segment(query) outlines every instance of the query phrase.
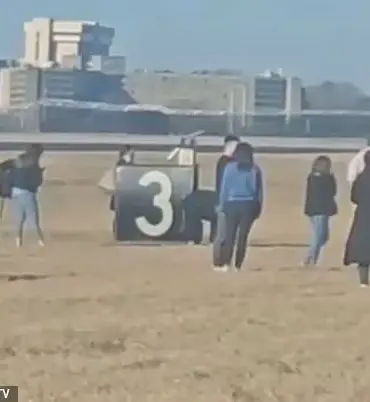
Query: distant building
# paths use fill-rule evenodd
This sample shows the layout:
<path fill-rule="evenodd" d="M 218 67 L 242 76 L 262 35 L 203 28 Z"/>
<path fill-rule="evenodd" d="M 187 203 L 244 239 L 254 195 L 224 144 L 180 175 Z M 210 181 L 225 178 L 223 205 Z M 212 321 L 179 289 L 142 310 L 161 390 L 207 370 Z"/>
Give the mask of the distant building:
<path fill-rule="evenodd" d="M 115 32 L 113 28 L 103 26 L 96 22 L 82 21 L 72 21 L 54 20 L 50 18 L 36 18 L 31 21 L 24 24 L 25 38 L 25 49 L 24 62 L 37 67 L 43 67 L 52 63 L 56 63 L 61 64 L 64 56 L 80 56 L 83 68 L 90 60 L 92 56 L 108 56 Z"/>
<path fill-rule="evenodd" d="M 143 70 L 126 73 L 126 89 L 138 102 L 143 103 L 159 104 L 167 107 L 179 109 L 195 109 L 213 112 L 225 111 L 236 116 L 225 130 L 230 130 L 231 126 L 240 127 L 246 127 L 249 131 L 260 132 L 272 130 L 279 131 L 285 124 L 284 118 L 265 116 L 253 116 L 259 113 L 269 114 L 283 113 L 288 121 L 302 110 L 302 83 L 299 78 L 285 77 L 281 71 L 277 73 L 269 72 L 254 76 L 248 76 L 241 73 L 222 71 L 222 73 L 209 71 L 199 71 L 188 74 L 175 73 L 170 71 L 160 72 L 151 72 Z"/>
<path fill-rule="evenodd" d="M 5 108 L 22 106 L 43 99 L 60 99 L 80 101 L 99 102 L 108 102 L 118 104 L 126 104 L 135 103 L 134 99 L 129 96 L 124 89 L 124 76 L 120 74 L 107 74 L 98 70 L 94 71 L 89 71 L 65 68 L 55 68 L 18 67 L 14 68 L 0 69 L 0 107 Z"/>
<path fill-rule="evenodd" d="M 189 74 L 184 74 L 172 72 L 149 72 L 144 70 L 127 73 L 126 78 L 126 86 L 128 91 L 142 103 L 160 104 L 169 107 L 181 109 L 197 109 L 219 111 L 232 111 L 238 114 L 253 113 L 257 111 L 266 112 L 287 111 L 287 113 L 300 113 L 302 104 L 301 94 L 302 88 L 302 81 L 297 78 L 286 77 L 281 74 L 271 73 L 255 76 L 248 76 L 240 74 L 215 73 L 202 71 Z"/>
<path fill-rule="evenodd" d="M 228 110 L 232 102 L 232 97 L 234 96 L 234 106 L 240 113 L 242 109 L 243 86 L 243 82 L 239 76 L 235 76 L 221 75 L 209 73 L 195 73 L 191 74 L 167 72 L 144 71 L 133 71 L 126 74 L 126 89 L 138 102 L 146 104 L 157 104 L 172 108 L 181 109 L 220 110 Z"/>

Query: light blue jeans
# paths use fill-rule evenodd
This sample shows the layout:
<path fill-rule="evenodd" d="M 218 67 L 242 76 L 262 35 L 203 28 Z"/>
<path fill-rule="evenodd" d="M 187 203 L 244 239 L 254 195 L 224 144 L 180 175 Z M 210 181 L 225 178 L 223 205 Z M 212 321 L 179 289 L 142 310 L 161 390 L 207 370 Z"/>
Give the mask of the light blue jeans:
<path fill-rule="evenodd" d="M 23 238 L 23 234 L 25 225 L 27 225 L 27 228 L 36 233 L 40 239 L 43 239 L 43 234 L 40 225 L 39 214 L 39 210 L 37 196 L 35 193 L 25 190 L 16 188 L 12 188 L 12 194 L 11 201 L 14 217 L 15 222 L 16 236 L 21 239 Z"/>
<path fill-rule="evenodd" d="M 309 247 L 307 256 L 305 262 L 306 265 L 316 265 L 317 263 L 322 249 L 329 239 L 329 216 L 325 215 L 318 215 L 310 217 L 312 228 L 312 238 Z"/>

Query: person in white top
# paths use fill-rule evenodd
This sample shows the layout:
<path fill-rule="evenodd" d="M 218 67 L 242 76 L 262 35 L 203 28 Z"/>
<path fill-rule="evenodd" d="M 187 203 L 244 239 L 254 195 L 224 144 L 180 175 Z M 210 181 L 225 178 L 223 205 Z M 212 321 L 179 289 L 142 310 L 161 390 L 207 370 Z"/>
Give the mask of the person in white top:
<path fill-rule="evenodd" d="M 347 181 L 352 185 L 355 180 L 360 173 L 364 170 L 365 164 L 364 160 L 364 156 L 370 149 L 370 138 L 368 141 L 368 146 L 365 148 L 359 151 L 351 160 L 348 165 L 347 172 Z"/>

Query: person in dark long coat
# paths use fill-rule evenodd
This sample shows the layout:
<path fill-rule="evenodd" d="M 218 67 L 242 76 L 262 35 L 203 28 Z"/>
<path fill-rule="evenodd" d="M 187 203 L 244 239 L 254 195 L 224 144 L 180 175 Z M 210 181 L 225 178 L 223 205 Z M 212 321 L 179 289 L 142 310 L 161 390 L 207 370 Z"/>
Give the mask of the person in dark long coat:
<path fill-rule="evenodd" d="M 344 261 L 345 265 L 357 264 L 360 283 L 361 287 L 369 287 L 370 249 L 370 150 L 364 156 L 364 161 L 365 165 L 364 170 L 360 173 L 352 184 L 351 193 L 351 201 L 356 207 L 352 224 L 348 238 L 346 243 Z"/>

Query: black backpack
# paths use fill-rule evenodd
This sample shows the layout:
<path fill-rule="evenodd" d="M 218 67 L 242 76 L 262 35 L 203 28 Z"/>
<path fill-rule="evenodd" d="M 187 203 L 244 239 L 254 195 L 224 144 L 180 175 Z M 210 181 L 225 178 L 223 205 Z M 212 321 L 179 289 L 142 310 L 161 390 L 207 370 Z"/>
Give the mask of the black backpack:
<path fill-rule="evenodd" d="M 11 198 L 11 194 L 13 177 L 13 172 L 14 160 L 8 160 L 0 164 L 0 197 L 3 198 Z"/>

